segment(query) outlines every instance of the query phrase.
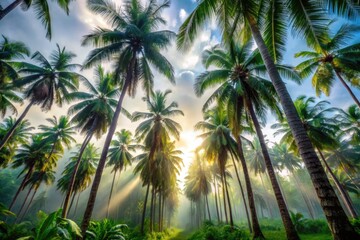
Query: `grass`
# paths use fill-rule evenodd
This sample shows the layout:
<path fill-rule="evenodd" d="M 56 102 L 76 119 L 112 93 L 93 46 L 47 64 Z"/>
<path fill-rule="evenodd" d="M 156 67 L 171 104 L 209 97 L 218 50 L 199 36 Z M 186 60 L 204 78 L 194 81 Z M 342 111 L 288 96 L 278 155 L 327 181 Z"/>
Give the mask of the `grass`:
<path fill-rule="evenodd" d="M 332 234 L 322 233 L 316 233 L 314 234 L 300 234 L 300 239 L 303 240 L 331 240 L 333 239 L 331 235 Z M 286 235 L 284 231 L 263 231 L 263 233 L 266 239 L 269 240 L 287 240 Z"/>

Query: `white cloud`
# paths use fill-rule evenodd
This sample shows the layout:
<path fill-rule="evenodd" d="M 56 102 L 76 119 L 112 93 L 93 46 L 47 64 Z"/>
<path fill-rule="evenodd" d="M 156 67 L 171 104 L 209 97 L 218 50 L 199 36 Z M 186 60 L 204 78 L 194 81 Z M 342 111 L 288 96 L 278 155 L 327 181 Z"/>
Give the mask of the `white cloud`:
<path fill-rule="evenodd" d="M 181 22 L 186 21 L 184 20 L 188 17 L 188 13 L 183 9 L 181 9 L 179 13 L 179 17 L 181 21 Z"/>

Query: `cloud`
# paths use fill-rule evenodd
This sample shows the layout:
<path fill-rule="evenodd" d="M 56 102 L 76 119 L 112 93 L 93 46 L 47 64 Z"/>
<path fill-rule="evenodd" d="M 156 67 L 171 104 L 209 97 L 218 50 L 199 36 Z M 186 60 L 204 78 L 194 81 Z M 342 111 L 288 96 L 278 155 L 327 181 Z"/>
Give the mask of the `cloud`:
<path fill-rule="evenodd" d="M 188 17 L 188 13 L 184 10 L 186 9 L 180 9 L 179 13 L 179 17 L 182 23 L 183 21 L 184 23 L 185 19 Z"/>

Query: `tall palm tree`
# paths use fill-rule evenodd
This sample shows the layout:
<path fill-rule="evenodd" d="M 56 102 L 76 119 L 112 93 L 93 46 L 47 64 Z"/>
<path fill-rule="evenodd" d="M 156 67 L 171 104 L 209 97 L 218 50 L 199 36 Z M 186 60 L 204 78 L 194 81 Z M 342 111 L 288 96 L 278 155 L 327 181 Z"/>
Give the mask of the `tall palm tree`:
<path fill-rule="evenodd" d="M 0 43 L 0 86 L 9 80 L 14 80 L 17 76 L 17 72 L 13 65 L 11 61 L 13 61 L 17 59 L 21 59 L 25 57 L 30 55 L 30 52 L 28 48 L 23 42 L 17 41 L 12 41 L 7 38 L 8 37 L 2 36 L 3 40 Z"/>
<path fill-rule="evenodd" d="M 149 149 L 148 162 L 146 171 L 151 174 L 157 167 L 155 159 L 157 158 L 160 152 L 164 150 L 168 143 L 171 136 L 177 139 L 179 139 L 181 128 L 180 124 L 171 119 L 172 116 L 183 115 L 182 111 L 178 109 L 178 105 L 176 102 L 172 102 L 168 105 L 166 101 L 167 95 L 171 93 L 170 89 L 163 92 L 158 91 L 143 99 L 147 104 L 148 112 L 134 112 L 132 116 L 132 121 L 137 121 L 141 119 L 145 120 L 136 128 L 135 133 L 139 141 L 144 140 L 144 145 L 145 149 Z M 155 173 L 152 178 L 147 181 L 148 184 L 152 184 L 154 188 L 156 177 Z M 143 232 L 144 219 L 143 217 L 141 228 Z"/>
<path fill-rule="evenodd" d="M 33 54 L 32 59 L 40 65 L 23 62 L 19 63 L 19 73 L 24 73 L 25 75 L 15 81 L 15 84 L 20 87 L 26 86 L 24 94 L 25 98 L 31 102 L 27 106 L 14 125 L 0 142 L 0 149 L 4 146 L 15 130 L 17 126 L 24 118 L 33 105 L 41 105 L 42 110 L 50 110 L 54 102 L 61 107 L 65 97 L 68 93 L 77 90 L 79 83 L 79 78 L 83 79 L 84 77 L 77 73 L 73 72 L 73 69 L 80 66 L 77 64 L 72 64 L 71 61 L 76 55 L 57 45 L 57 50 L 53 51 L 50 57 L 50 62 L 39 52 Z"/>
<path fill-rule="evenodd" d="M 106 217 L 109 218 L 109 210 L 115 179 L 117 173 L 121 174 L 122 170 L 126 170 L 126 167 L 131 166 L 133 158 L 132 152 L 136 151 L 136 149 L 140 146 L 132 143 L 134 140 L 130 131 L 123 129 L 115 134 L 116 138 L 111 142 L 111 146 L 109 150 L 109 153 L 107 166 L 112 167 L 113 177 L 109 197 Z"/>
<path fill-rule="evenodd" d="M 327 170 L 334 182 L 346 206 L 353 217 L 357 216 L 355 209 L 352 207 L 352 203 L 346 198 L 346 194 L 344 190 L 330 167 L 325 159 L 324 150 L 332 150 L 338 148 L 338 143 L 335 138 L 335 136 L 339 129 L 339 128 L 335 120 L 325 115 L 335 111 L 336 109 L 326 107 L 330 103 L 326 101 L 321 101 L 312 106 L 315 101 L 313 97 L 306 98 L 306 96 L 301 96 L 296 99 L 294 103 L 305 128 L 306 128 L 309 137 L 314 147 L 316 148 L 321 160 L 322 160 L 326 170 Z M 293 136 L 291 133 L 288 123 L 284 122 L 272 125 L 272 128 L 278 128 L 274 135 L 283 134 L 281 141 L 289 145 L 289 149 L 297 151 L 298 150 Z"/>
<path fill-rule="evenodd" d="M 340 28 L 335 34 L 331 35 L 330 31 L 324 32 L 324 36 L 321 42 L 320 47 L 316 46 L 312 46 L 312 51 L 302 51 L 295 54 L 295 57 L 304 57 L 306 59 L 296 67 L 302 77 L 307 77 L 312 75 L 312 84 L 315 89 L 317 95 L 323 93 L 328 96 L 336 78 L 338 78 L 355 102 L 359 108 L 360 106 L 360 102 L 351 89 L 348 84 L 350 84 L 355 87 L 360 88 L 358 67 L 360 63 L 360 42 L 348 46 L 348 42 L 358 31 L 358 27 L 350 25 L 344 24 Z"/>
<path fill-rule="evenodd" d="M 121 11 L 117 11 L 116 7 L 112 2 L 105 0 L 90 0 L 89 7 L 93 12 L 104 16 L 111 26 L 111 29 L 99 28 L 91 34 L 86 36 L 82 44 L 87 44 L 92 43 L 98 47 L 91 52 L 85 62 L 85 67 L 90 67 L 99 62 L 110 58 L 115 59 L 115 78 L 119 79 L 120 75 L 124 75 L 122 89 L 116 110 L 107 135 L 99 163 L 99 167 L 95 176 L 91 192 L 82 225 L 82 231 L 85 233 L 91 217 L 97 193 L 112 137 L 114 135 L 124 97 L 127 91 L 131 97 L 135 95 L 137 83 L 142 80 L 142 85 L 146 93 L 151 94 L 153 83 L 153 75 L 150 68 L 150 64 L 158 70 L 163 75 L 174 83 L 174 75 L 172 66 L 160 52 L 160 50 L 164 49 L 170 45 L 170 41 L 175 35 L 173 32 L 166 30 L 157 31 L 159 24 L 167 22 L 161 16 L 162 11 L 169 6 L 169 1 L 159 4 L 151 0 L 147 6 L 141 4 L 139 0 L 130 0 L 126 1 Z"/>
<path fill-rule="evenodd" d="M 21 144 L 26 144 L 31 134 L 31 132 L 34 128 L 35 127 L 31 127 L 30 122 L 27 120 L 22 120 L 24 121 L 20 122 L 14 133 L 7 143 L 6 143 L 5 147 L 0 150 L 0 168 L 6 168 L 8 164 L 12 162 L 14 156 L 18 148 Z M 0 138 L 3 138 L 6 134 L 13 126 L 17 120 L 11 117 L 6 118 L 3 123 L 0 124 Z"/>
<path fill-rule="evenodd" d="M 77 194 L 79 195 L 82 192 L 90 185 L 92 180 L 91 178 L 95 173 L 99 156 L 98 149 L 92 144 L 88 144 L 84 150 L 80 164 L 78 167 L 78 169 L 73 187 L 72 194 L 73 197 L 71 203 Z M 70 159 L 68 164 L 66 165 L 61 177 L 57 183 L 57 188 L 63 193 L 67 193 L 70 182 L 79 157 L 80 152 L 73 152 L 73 155 Z M 80 149 L 80 145 L 77 147 Z M 69 211 L 71 207 L 70 205 Z"/>
<path fill-rule="evenodd" d="M 277 105 L 277 99 L 276 92 L 271 82 L 265 79 L 259 74 L 266 70 L 262 62 L 258 51 L 251 52 L 251 43 L 244 46 L 235 44 L 231 44 L 229 51 L 225 51 L 218 46 L 204 52 L 203 57 L 203 62 L 206 68 L 212 66 L 216 69 L 207 71 L 199 75 L 195 83 L 195 92 L 200 97 L 209 87 L 219 86 L 203 106 L 205 110 L 214 99 L 218 98 L 220 102 L 231 102 L 231 107 L 235 102 L 236 106 L 231 108 L 238 112 L 238 118 L 241 118 L 242 113 L 247 114 L 247 119 L 251 120 L 250 124 L 254 125 L 260 144 L 265 163 L 280 211 L 281 215 L 288 237 L 298 238 L 297 234 L 292 222 L 283 196 L 274 171 L 265 141 L 258 118 L 265 120 L 265 112 L 267 108 L 279 115 L 280 111 Z M 286 66 L 277 66 L 280 72 L 289 77 L 296 79 L 296 74 Z M 256 237 L 263 237 L 259 229 Z M 243 152 L 240 148 L 238 152 Z M 217 57 L 219 54 L 221 58 Z"/>
<path fill-rule="evenodd" d="M 308 0 L 304 1 L 294 0 L 273 0 L 264 5 L 264 1 L 224 0 L 201 0 L 195 9 L 180 27 L 177 43 L 179 48 L 186 49 L 195 39 L 196 35 L 209 18 L 216 15 L 220 30 L 225 40 L 237 38 L 241 35 L 247 36 L 251 33 L 263 59 L 270 78 L 278 95 L 283 109 L 299 149 L 300 154 L 309 173 L 332 233 L 335 238 L 344 238 L 350 236 L 357 238 L 358 236 L 348 219 L 329 181 L 318 157 L 297 114 L 295 107 L 283 81 L 274 63 L 281 61 L 282 53 L 285 49 L 288 23 L 297 35 L 305 37 L 308 43 L 319 45 L 319 39 L 326 28 L 327 22 L 324 10 L 338 13 L 345 17 L 358 16 L 359 12 L 350 6 L 360 6 L 356 3 L 347 1 L 319 1 Z M 298 237 L 287 236 L 291 239 L 298 239 Z M 324 191 L 330 193 L 324 195 Z"/>
<path fill-rule="evenodd" d="M 31 7 L 34 9 L 37 17 L 42 23 L 45 27 L 46 31 L 46 37 L 50 40 L 52 36 L 52 32 L 51 15 L 49 5 L 47 0 L 37 0 L 33 1 L 29 0 L 13 0 L 13 2 L 8 5 L 4 8 L 0 4 L 0 21 L 8 14 L 13 10 L 20 5 L 22 5 L 21 6 L 23 10 L 27 10 Z M 69 13 L 69 8 L 70 0 L 56 0 L 57 4 L 65 11 L 68 16 Z"/>
<path fill-rule="evenodd" d="M 119 93 L 119 89 L 114 80 L 113 74 L 104 72 L 104 69 L 99 65 L 95 70 L 95 87 L 90 81 L 84 80 L 84 83 L 87 88 L 87 92 L 74 92 L 67 95 L 67 99 L 70 101 L 79 100 L 79 102 L 71 106 L 68 111 L 69 115 L 73 115 L 71 120 L 82 133 L 86 135 L 84 140 L 79 150 L 78 160 L 68 186 L 63 208 L 62 216 L 67 217 L 68 206 L 73 189 L 77 173 L 82 157 L 84 151 L 94 135 L 98 139 L 105 133 L 114 115 L 114 110 L 117 105 L 116 97 Z"/>
<path fill-rule="evenodd" d="M 69 118 L 66 116 L 61 116 L 59 119 L 55 116 L 52 118 L 45 119 L 51 124 L 51 126 L 41 125 L 39 127 L 40 130 L 42 130 L 43 141 L 48 143 L 52 145 L 51 150 L 47 158 L 51 158 L 52 154 L 56 151 L 60 153 L 64 152 L 64 144 L 68 150 L 71 146 L 71 144 L 77 141 L 71 136 L 75 134 L 75 128 L 70 122 Z"/>
<path fill-rule="evenodd" d="M 352 144 L 357 145 L 360 141 L 360 109 L 356 104 L 349 106 L 347 110 L 346 111 L 339 109 L 339 113 L 336 117 L 337 123 L 338 123 L 340 127 L 342 132 L 340 134 L 342 138 L 349 138 Z"/>

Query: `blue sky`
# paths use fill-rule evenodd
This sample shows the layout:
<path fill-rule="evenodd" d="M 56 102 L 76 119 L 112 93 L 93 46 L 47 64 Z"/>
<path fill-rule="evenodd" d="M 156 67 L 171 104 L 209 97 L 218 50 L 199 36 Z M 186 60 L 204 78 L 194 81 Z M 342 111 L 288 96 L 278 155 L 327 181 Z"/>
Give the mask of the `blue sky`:
<path fill-rule="evenodd" d="M 5 17 L 0 23 L 0 33 L 12 39 L 25 42 L 30 48 L 32 52 L 39 51 L 47 57 L 54 50 L 57 43 L 63 46 L 77 54 L 75 63 L 82 63 L 92 47 L 82 47 L 80 42 L 83 36 L 89 33 L 96 26 L 107 26 L 106 22 L 100 17 L 94 15 L 87 9 L 85 0 L 77 0 L 70 3 L 70 16 L 66 15 L 53 1 L 49 1 L 52 14 L 53 26 L 53 38 L 51 42 L 45 38 L 45 30 L 31 9 L 25 12 L 18 8 Z M 174 66 L 176 74 L 177 85 L 173 86 L 156 73 L 155 89 L 173 89 L 173 94 L 169 100 L 177 101 L 180 107 L 185 113 L 185 117 L 177 118 L 184 130 L 179 146 L 185 153 L 186 163 L 192 158 L 191 151 L 199 141 L 196 137 L 197 133 L 193 131 L 194 124 L 202 119 L 201 107 L 210 92 L 206 93 L 202 98 L 197 98 L 194 93 L 192 85 L 196 76 L 205 69 L 201 66 L 200 53 L 206 48 L 219 42 L 215 21 L 211 21 L 199 34 L 193 46 L 185 53 L 177 51 L 175 45 L 171 46 L 164 54 Z M 164 12 L 164 16 L 168 23 L 164 27 L 176 32 L 180 25 L 196 5 L 195 0 L 173 0 L 170 8 Z M 336 81 L 330 97 L 321 96 L 321 100 L 329 100 L 333 106 L 344 108 L 353 103 L 351 99 L 340 83 Z M 295 65 L 301 60 L 294 58 L 294 53 L 301 50 L 305 50 L 306 46 L 302 39 L 294 38 L 289 34 L 283 63 Z M 28 117 L 34 126 L 45 123 L 45 118 L 54 115 L 58 116 L 66 114 L 66 105 L 61 110 L 55 106 L 48 112 L 41 112 L 37 106 L 30 111 Z M 299 95 L 316 96 L 308 78 L 301 86 L 287 81 L 287 88 L 294 99 Z M 139 90 L 134 99 L 127 98 L 123 105 L 131 112 L 145 110 L 145 104 L 141 100 L 143 93 Z M 122 117 L 118 124 L 118 130 L 125 127 L 134 130 L 138 123 L 132 123 Z M 269 116 L 268 123 L 264 131 L 270 141 L 275 141 L 269 126 L 274 122 L 274 118 Z M 88 79 L 92 80 L 92 69 L 82 72 Z M 104 138 L 94 141 L 100 148 Z M 9 4 L 10 0 L 2 0 L 3 7 Z M 360 97 L 360 91 L 356 89 L 355 94 Z M 83 137 L 78 135 L 77 139 L 81 142 Z M 25 106 L 19 106 L 19 113 Z M 104 64 L 109 70 L 109 63 Z"/>

